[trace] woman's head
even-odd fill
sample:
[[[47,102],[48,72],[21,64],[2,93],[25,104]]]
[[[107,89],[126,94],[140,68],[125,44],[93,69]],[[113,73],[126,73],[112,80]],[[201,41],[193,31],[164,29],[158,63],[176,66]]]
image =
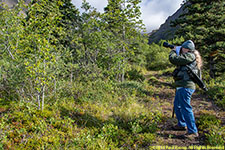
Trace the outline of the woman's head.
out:
[[[192,42],[194,41],[189,40],[185,41],[181,46],[183,47],[181,48],[188,49],[191,51],[194,51],[195,49],[195,44]]]
[[[195,44],[192,42],[194,41],[188,40],[184,42],[181,46],[181,53],[184,53],[191,52],[195,50]]]
[[[195,44],[192,42],[194,41],[188,40],[186,41],[182,44],[181,54],[182,52],[183,54],[189,52],[193,52],[195,54],[196,58],[197,65],[198,69],[202,69],[201,68],[203,65],[201,56],[199,52],[200,51],[195,50]]]

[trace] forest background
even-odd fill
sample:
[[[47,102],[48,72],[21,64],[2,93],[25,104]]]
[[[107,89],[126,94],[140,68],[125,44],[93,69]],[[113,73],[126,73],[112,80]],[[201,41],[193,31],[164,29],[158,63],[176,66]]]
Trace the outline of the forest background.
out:
[[[0,99],[0,114],[1,118],[0,133],[0,148],[33,149],[65,149],[73,148],[88,149],[125,149],[146,148],[159,144],[157,134],[158,126],[165,118],[162,113],[157,99],[152,97],[157,89],[154,83],[158,77],[152,76],[149,80],[147,76],[149,72],[156,71],[163,75],[167,76],[167,82],[172,85],[173,80],[170,75],[174,68],[168,61],[169,49],[162,47],[163,39],[157,43],[148,44],[148,36],[141,34],[145,28],[140,18],[141,14],[139,4],[141,0],[109,0],[104,12],[100,13],[85,1],[82,5],[82,13],[68,0],[53,1],[49,0],[34,0],[25,5],[22,0],[12,9],[1,3],[0,18]],[[196,47],[200,52],[204,60],[203,77],[209,90],[206,94],[219,107],[224,110],[225,104],[225,86],[224,77],[225,55],[224,51],[225,43],[224,7],[225,3],[223,0],[187,0],[183,2],[187,12],[170,25],[180,27],[175,38],[166,40],[172,44],[179,45],[187,39],[191,39],[196,43]],[[217,146],[223,145],[225,138],[225,129],[223,121],[209,113],[202,115],[200,127],[209,129],[203,132],[205,144]],[[198,89],[199,93],[204,92]]]

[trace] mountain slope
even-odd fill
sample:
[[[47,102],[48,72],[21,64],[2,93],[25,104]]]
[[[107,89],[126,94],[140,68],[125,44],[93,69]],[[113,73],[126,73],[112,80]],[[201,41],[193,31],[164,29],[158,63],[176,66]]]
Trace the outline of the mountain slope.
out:
[[[184,13],[184,5],[182,5],[173,15],[168,17],[164,24],[161,25],[159,29],[155,30],[152,31],[149,35],[150,35],[149,38],[149,42],[150,44],[154,42],[156,43],[160,41],[161,39],[165,40],[172,39],[174,37],[175,31],[176,31],[178,27],[172,27],[170,26],[170,22],[176,20],[180,15]]]

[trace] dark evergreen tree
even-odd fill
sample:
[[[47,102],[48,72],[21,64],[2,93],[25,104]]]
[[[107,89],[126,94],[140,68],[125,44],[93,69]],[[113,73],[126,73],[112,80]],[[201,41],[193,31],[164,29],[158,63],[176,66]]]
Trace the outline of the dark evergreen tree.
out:
[[[62,16],[61,23],[60,21],[59,26],[63,28],[65,30],[65,34],[66,34],[63,39],[59,39],[61,40],[61,44],[65,47],[75,48],[73,46],[73,36],[75,32],[75,29],[78,25],[78,23],[80,19],[79,10],[72,4],[71,0],[62,0],[62,5],[60,7],[60,11]]]
[[[196,43],[196,47],[201,53],[207,62],[207,66],[210,70],[210,76],[214,78],[215,77],[221,75],[225,70],[225,23],[224,25],[225,19],[225,0],[186,0],[185,6],[186,12],[181,17],[171,24],[174,26],[180,25],[180,29],[178,30],[177,35],[182,36],[186,39],[192,39]]]

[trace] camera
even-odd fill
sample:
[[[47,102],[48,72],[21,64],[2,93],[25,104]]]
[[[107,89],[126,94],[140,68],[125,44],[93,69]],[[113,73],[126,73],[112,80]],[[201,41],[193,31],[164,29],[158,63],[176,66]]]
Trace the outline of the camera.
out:
[[[174,49],[175,46],[168,43],[169,42],[165,42],[164,41],[163,46],[167,48]]]

